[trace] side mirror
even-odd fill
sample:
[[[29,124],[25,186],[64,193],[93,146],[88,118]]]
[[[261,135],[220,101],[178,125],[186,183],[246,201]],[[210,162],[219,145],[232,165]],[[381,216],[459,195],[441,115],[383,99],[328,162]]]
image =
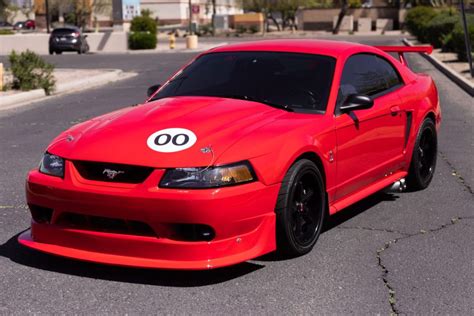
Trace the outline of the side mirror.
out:
[[[368,96],[360,94],[352,94],[348,96],[343,104],[340,108],[341,113],[346,113],[357,110],[368,109],[372,107],[373,105],[373,100]]]
[[[87,35],[83,35],[84,38],[87,38],[89,36]]]
[[[151,97],[161,86],[161,84],[158,84],[150,86],[147,90],[147,97]]]

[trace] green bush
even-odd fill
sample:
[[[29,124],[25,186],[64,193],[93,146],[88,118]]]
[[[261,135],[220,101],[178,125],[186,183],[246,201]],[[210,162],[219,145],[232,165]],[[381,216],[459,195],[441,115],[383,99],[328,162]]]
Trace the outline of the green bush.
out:
[[[251,25],[249,28],[249,32],[253,34],[258,33],[259,29],[258,29],[257,25]]]
[[[349,0],[348,3],[350,8],[358,8],[362,7],[362,1],[360,0]]]
[[[408,30],[414,35],[421,41],[426,41],[427,34],[426,33],[426,25],[438,14],[434,8],[425,6],[418,6],[408,10],[405,20],[405,24]]]
[[[434,17],[426,24],[426,29],[423,31],[426,35],[426,41],[432,45],[437,48],[443,47],[446,42],[446,38],[453,30],[456,24],[460,19],[459,13],[455,11],[451,10],[449,11],[443,11]]]
[[[157,31],[157,24],[155,20],[151,16],[151,12],[148,10],[142,10],[141,15],[141,16],[134,17],[131,22],[130,31],[133,32],[147,32],[156,35]]]
[[[133,50],[140,49],[152,49],[156,48],[157,42],[157,24],[155,20],[151,16],[150,10],[142,10],[141,15],[133,18],[131,22],[131,26],[130,28],[131,32],[129,35],[129,48]]]
[[[463,25],[461,21],[459,21],[454,28],[451,34],[451,38],[449,44],[452,48],[452,50],[457,54],[459,61],[466,61],[467,59]],[[470,38],[471,44],[474,44],[474,14],[468,14],[467,17],[468,33]],[[471,56],[473,53],[471,50]]]
[[[29,50],[18,54],[14,51],[8,56],[13,77],[12,89],[19,89],[25,91],[42,88],[48,96],[53,92],[55,85],[55,80],[53,75],[54,65],[47,63],[37,54]]]
[[[142,49],[155,49],[157,44],[157,39],[156,34],[153,34],[145,32],[134,32],[136,33],[131,33],[129,36],[129,48],[133,50]]]
[[[15,32],[11,30],[7,29],[0,29],[0,35],[11,35],[15,34]]]
[[[243,25],[238,25],[236,29],[237,34],[243,34],[247,32],[247,28]]]

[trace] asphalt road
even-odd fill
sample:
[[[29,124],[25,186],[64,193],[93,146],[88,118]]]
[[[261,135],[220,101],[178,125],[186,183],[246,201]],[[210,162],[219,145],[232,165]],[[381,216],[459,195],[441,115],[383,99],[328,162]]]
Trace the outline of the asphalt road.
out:
[[[161,82],[182,64],[192,58],[191,54],[177,53],[173,54],[88,55],[67,55],[46,57],[59,67],[98,68],[117,68],[139,72],[134,78],[94,89],[54,98],[10,111],[0,112],[0,314],[24,313],[129,314],[342,314],[472,314],[474,309],[474,214],[473,210],[474,100],[416,54],[409,59],[414,69],[431,74],[437,83],[442,101],[443,123],[439,139],[439,154],[436,174],[430,187],[426,191],[397,194],[375,194],[331,218],[313,251],[308,255],[290,260],[279,260],[271,255],[229,268],[200,272],[180,272],[121,268],[79,262],[38,253],[20,247],[16,240],[18,234],[29,226],[30,215],[25,204],[24,181],[26,172],[37,165],[45,147],[54,136],[71,125],[103,113],[142,101],[149,85]],[[350,36],[345,39],[373,44],[399,44],[399,38],[382,36],[365,38]]]

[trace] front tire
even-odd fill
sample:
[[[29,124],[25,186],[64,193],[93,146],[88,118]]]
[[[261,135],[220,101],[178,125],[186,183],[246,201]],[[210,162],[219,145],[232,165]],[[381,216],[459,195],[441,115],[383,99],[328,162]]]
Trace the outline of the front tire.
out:
[[[311,160],[303,159],[296,162],[288,171],[282,183],[276,206],[277,226],[277,250],[279,254],[292,257],[304,255],[312,250],[321,232],[325,214],[326,198],[323,179],[320,170]]]
[[[422,190],[428,187],[433,178],[436,165],[437,155],[437,134],[435,125],[432,119],[426,118],[423,122],[418,132],[412,156],[411,163],[407,180],[407,187],[412,191]]]

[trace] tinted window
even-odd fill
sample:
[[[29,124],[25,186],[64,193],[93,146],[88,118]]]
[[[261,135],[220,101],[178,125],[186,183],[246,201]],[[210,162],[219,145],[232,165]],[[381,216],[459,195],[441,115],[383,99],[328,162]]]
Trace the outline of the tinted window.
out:
[[[204,55],[194,62],[167,84],[153,99],[157,99],[174,96],[212,96],[258,100],[276,105],[286,106],[294,110],[302,110],[325,111],[335,65],[335,59],[325,56],[306,54],[271,52],[226,52],[224,53],[213,53]]]
[[[78,29],[70,28],[60,28],[58,29],[54,29],[52,33],[52,34],[56,35],[57,34],[69,34],[75,32],[79,32],[79,30]]]
[[[374,55],[366,54],[359,54],[351,57],[346,61],[341,79],[340,87],[337,101],[337,105],[340,106],[347,96],[351,94],[362,94],[372,96],[396,87],[400,85],[401,81],[397,72],[389,62],[382,58]]]

